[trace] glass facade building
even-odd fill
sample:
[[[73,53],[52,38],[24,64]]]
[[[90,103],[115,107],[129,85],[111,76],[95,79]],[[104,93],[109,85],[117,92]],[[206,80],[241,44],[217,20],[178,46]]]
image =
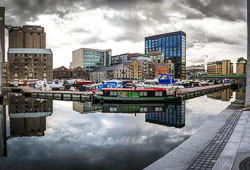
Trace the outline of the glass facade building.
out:
[[[79,66],[83,68],[83,69],[87,71],[91,71],[97,68],[99,68],[105,66],[110,66],[111,62],[111,50],[102,50],[96,49],[83,48],[73,51],[72,61],[70,67],[71,68],[75,68]]]
[[[186,33],[179,31],[180,32],[175,32],[157,35],[152,36],[148,37],[145,37],[145,54],[147,54],[151,51],[159,51],[163,52],[165,60],[172,60],[172,61],[175,65],[175,77],[177,78],[186,79]]]

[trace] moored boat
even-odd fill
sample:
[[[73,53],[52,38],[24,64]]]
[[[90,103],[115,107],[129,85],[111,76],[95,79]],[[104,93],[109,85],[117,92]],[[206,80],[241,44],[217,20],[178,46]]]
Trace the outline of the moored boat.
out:
[[[93,96],[94,102],[110,102],[129,103],[137,103],[148,102],[152,103],[153,102],[161,102],[174,101],[178,101],[181,99],[180,97],[170,96],[167,95],[166,89],[162,88],[141,89],[130,88],[103,88],[102,91],[103,91],[103,95],[102,96],[94,94]]]

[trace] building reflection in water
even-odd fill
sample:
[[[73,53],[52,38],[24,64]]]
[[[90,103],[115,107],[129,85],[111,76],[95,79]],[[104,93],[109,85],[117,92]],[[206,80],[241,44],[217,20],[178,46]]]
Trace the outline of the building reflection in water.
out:
[[[238,89],[236,92],[236,99],[239,99],[244,93],[245,95],[245,89]]]
[[[178,103],[153,104],[114,104],[108,103],[103,105],[103,112],[108,113],[134,113],[136,117],[137,112],[138,113],[145,113],[145,121],[151,123],[160,124],[158,125],[172,126],[177,128],[181,128],[185,126],[185,101],[182,101]]]
[[[73,110],[82,114],[84,113],[88,113],[97,111],[101,111],[102,110],[102,106],[100,105],[93,105],[92,102],[73,102]]]
[[[230,101],[231,97],[232,99],[233,94],[233,90],[230,88],[226,89],[225,89],[221,91],[212,93],[207,95],[208,98],[217,99],[217,100],[226,101]]]
[[[8,156],[7,155],[7,143],[6,128],[6,115],[5,106],[1,105],[0,106],[0,157]]]
[[[44,136],[44,133],[46,129],[46,117],[51,115],[52,114],[53,102],[54,101],[46,99],[41,99],[27,98],[20,94],[9,94],[8,99],[9,110],[10,124],[10,132],[12,137],[21,136]]]

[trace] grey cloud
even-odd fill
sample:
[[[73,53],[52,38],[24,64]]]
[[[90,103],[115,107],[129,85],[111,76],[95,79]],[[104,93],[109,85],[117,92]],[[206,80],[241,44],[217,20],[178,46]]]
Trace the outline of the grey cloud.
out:
[[[207,1],[201,0],[184,0],[183,3],[186,3],[189,7],[197,10],[207,17],[213,17],[226,20],[233,21],[239,21],[237,20],[245,21],[246,19],[246,1],[244,0],[236,0],[238,1],[232,0],[205,0]]]
[[[131,0],[121,0],[123,1],[117,0],[9,0],[3,3],[6,8],[6,22],[10,24],[15,24],[17,25],[24,24],[29,21],[33,21],[37,20],[39,15],[46,14],[55,14],[62,18],[71,13],[77,11],[80,7],[84,7],[86,9],[107,8],[110,8],[118,10],[122,9],[124,10],[128,10],[131,8],[135,8],[138,3],[154,3],[158,4],[164,1],[162,0],[135,0],[137,1]]]

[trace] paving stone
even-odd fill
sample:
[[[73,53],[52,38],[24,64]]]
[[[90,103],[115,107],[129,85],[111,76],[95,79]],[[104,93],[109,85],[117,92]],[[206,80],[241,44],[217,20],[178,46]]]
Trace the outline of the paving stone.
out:
[[[213,170],[231,170],[232,166],[232,162],[230,158],[221,158],[223,159],[219,159],[216,163],[213,168]]]
[[[184,148],[191,149],[189,150],[199,151],[204,150],[204,149],[207,145],[209,142],[210,141],[206,141],[202,139],[199,139],[190,137],[190,139],[185,141],[185,142],[180,145],[179,146],[179,147]]]
[[[144,170],[157,170],[172,169],[177,168],[181,170],[183,167],[183,169],[187,169],[187,165],[185,165],[175,161],[164,159],[160,158],[162,159],[160,159],[154,163],[145,168]]]

